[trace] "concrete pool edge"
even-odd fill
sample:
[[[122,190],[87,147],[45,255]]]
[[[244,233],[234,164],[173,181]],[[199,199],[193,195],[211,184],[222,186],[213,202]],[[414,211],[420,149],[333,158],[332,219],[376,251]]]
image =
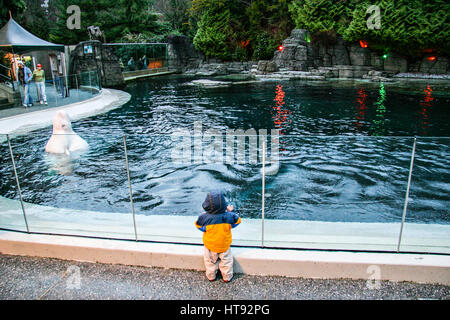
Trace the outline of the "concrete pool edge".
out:
[[[244,248],[231,248],[235,259],[234,265],[236,273],[242,273],[251,275],[296,277],[318,279],[348,279],[372,281],[377,280],[402,281],[421,283],[450,285],[450,256],[426,254],[365,253],[359,252],[335,252]],[[59,236],[28,234],[13,232],[0,232],[0,253],[5,254],[27,256],[33,256],[85,262],[180,269],[204,271],[203,258],[203,247],[198,245],[189,245],[150,243],[130,241],[93,239],[65,236]]]

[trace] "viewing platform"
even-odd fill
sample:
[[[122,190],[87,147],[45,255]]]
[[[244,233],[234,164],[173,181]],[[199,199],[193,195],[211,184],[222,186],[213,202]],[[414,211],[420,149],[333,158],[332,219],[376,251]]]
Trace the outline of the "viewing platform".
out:
[[[176,71],[172,71],[170,70],[166,67],[161,67],[163,68],[157,68],[141,70],[123,72],[125,82],[140,79],[142,79],[155,76],[166,75],[176,73]]]

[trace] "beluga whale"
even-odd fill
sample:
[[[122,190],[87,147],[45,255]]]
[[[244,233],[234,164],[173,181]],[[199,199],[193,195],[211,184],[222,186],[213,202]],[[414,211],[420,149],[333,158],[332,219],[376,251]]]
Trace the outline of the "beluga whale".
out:
[[[58,110],[53,119],[53,132],[45,147],[45,151],[48,153],[59,154],[64,154],[69,155],[74,152],[78,151],[82,151],[88,149],[89,145],[86,141],[73,131],[70,118],[68,114],[63,110]]]

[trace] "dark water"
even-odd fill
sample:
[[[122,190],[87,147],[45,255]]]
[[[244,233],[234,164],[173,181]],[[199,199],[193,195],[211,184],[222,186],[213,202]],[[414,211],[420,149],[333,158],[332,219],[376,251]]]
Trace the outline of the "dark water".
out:
[[[74,130],[90,144],[88,152],[70,157],[47,155],[43,149],[51,134],[51,128],[38,130],[26,136],[13,137],[12,141],[24,199],[28,202],[59,207],[112,212],[130,213],[128,181],[124,156],[123,135],[126,135],[134,204],[137,214],[161,214],[198,215],[206,192],[211,189],[222,189],[245,217],[261,217],[261,164],[193,163],[176,164],[172,161],[171,154],[177,141],[172,140],[170,134],[179,128],[193,132],[194,121],[201,121],[203,130],[216,129],[225,134],[227,129],[281,129],[279,169],[277,173],[266,177],[266,218],[332,221],[395,222],[401,221],[414,135],[417,142],[407,221],[446,224],[450,222],[450,170],[450,135],[450,85],[446,83],[421,82],[402,86],[364,83],[307,83],[298,81],[262,82],[215,88],[208,88],[190,85],[191,77],[168,77],[130,84],[126,89],[132,96],[132,100],[120,109],[73,123]],[[0,145],[1,165],[1,195],[11,198],[18,198],[6,142]]]

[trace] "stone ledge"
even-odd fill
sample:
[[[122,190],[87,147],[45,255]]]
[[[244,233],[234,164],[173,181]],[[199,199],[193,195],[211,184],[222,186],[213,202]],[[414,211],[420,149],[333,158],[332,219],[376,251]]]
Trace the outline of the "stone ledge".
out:
[[[380,280],[405,281],[450,285],[450,255],[430,255],[374,253],[338,252],[288,250],[245,248],[232,248],[235,259],[235,272],[254,275],[266,275],[323,279],[358,279],[367,280],[373,274],[367,270],[371,266],[378,266]],[[0,236],[0,253],[5,254],[43,257],[60,259],[114,264],[196,270],[203,271],[203,247],[199,245],[186,245],[151,243],[114,240],[104,240],[64,236],[55,236],[2,232]]]

